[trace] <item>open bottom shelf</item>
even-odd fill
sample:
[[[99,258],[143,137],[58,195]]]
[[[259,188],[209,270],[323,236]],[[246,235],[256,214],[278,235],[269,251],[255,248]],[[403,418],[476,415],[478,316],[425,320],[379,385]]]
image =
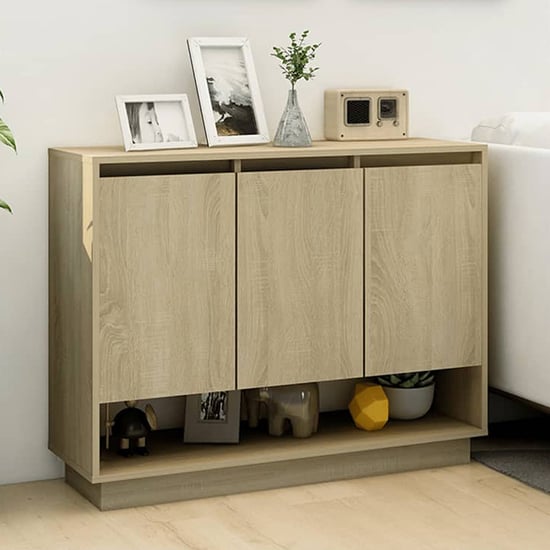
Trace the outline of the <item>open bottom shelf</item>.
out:
[[[240,443],[235,445],[199,444],[183,444],[182,430],[167,430],[151,433],[148,439],[149,457],[122,458],[112,450],[102,452],[99,476],[93,479],[93,483],[101,483],[149,477],[223,469],[358,452],[469,438],[484,435],[484,429],[434,412],[421,419],[412,421],[390,421],[381,431],[369,432],[356,429],[346,411],[334,413],[322,413],[320,421],[319,432],[309,439],[296,439],[289,435],[278,438],[269,436],[262,430],[249,430],[243,426]]]

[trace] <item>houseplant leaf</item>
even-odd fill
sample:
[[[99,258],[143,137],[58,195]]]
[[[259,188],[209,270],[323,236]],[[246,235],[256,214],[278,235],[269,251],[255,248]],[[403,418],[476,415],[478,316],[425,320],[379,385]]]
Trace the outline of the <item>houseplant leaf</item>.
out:
[[[0,208],[4,209],[12,213],[12,211],[9,205],[1,199],[0,200]]]
[[[0,118],[0,142],[16,151],[16,145],[15,140],[12,133],[10,129],[4,121]]]
[[[11,148],[16,152],[16,145],[15,140],[11,131],[5,122],[0,118],[0,144],[3,144]],[[0,198],[0,208],[8,211],[12,213],[10,206],[4,201]],[[0,102],[4,103],[4,95],[0,89]]]

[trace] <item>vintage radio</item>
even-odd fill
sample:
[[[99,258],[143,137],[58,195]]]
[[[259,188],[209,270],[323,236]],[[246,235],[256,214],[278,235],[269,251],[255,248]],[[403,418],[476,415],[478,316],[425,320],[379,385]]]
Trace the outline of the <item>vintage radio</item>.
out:
[[[329,140],[365,140],[402,139],[408,137],[408,92],[404,90],[341,89],[325,90],[325,137]]]

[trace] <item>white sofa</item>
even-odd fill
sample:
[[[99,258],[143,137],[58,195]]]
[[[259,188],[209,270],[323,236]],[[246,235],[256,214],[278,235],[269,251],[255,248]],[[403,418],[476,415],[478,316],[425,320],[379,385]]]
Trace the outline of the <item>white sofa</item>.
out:
[[[550,407],[550,113],[510,113],[501,117],[483,122],[472,131],[472,140],[489,142],[489,385],[544,407]]]

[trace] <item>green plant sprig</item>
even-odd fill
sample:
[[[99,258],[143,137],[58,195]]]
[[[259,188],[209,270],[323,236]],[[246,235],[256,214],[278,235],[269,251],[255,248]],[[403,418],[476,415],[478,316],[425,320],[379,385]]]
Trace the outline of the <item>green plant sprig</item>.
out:
[[[16,144],[14,137],[10,129],[4,121],[0,117],[0,143],[1,143],[9,147],[15,151],[17,151]],[[4,201],[0,198],[0,208],[12,213],[10,206]],[[4,95],[0,89],[0,102],[4,104]]]
[[[302,79],[308,81],[314,78],[316,71],[320,68],[316,67],[307,67],[315,57],[317,49],[320,47],[321,43],[315,44],[304,44],[309,32],[309,30],[304,30],[298,39],[295,31],[289,35],[291,42],[289,47],[280,47],[274,46],[272,55],[281,61],[280,67],[286,79],[290,81],[293,91],[297,82]]]

